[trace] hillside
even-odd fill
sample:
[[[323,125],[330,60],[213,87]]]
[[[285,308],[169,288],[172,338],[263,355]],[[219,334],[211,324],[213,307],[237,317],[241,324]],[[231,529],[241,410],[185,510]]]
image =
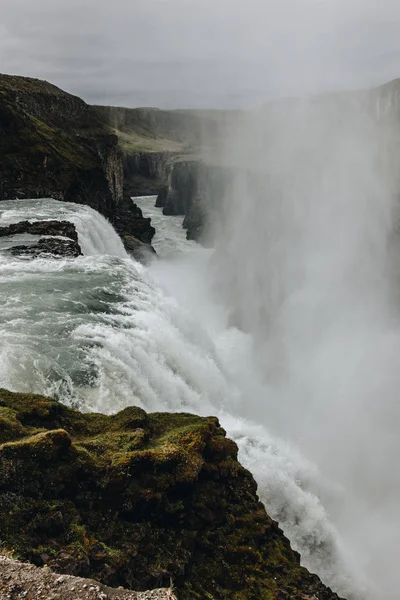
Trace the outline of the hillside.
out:
[[[117,138],[104,126],[90,107],[80,99],[69,94],[46,82],[28,78],[0,75],[0,198],[51,196],[60,199],[87,204],[111,218],[118,200],[122,197],[123,178],[121,159]]]

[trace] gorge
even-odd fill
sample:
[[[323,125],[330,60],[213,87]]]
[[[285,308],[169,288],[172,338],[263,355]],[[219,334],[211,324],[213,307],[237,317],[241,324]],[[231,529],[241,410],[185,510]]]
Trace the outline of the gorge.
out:
[[[17,223],[67,222],[74,227],[82,253],[74,258],[41,252],[32,260],[0,252],[2,350],[0,370],[0,398],[3,507],[21,506],[10,523],[2,513],[2,545],[16,548],[24,559],[139,589],[167,584],[173,576],[179,598],[338,598],[396,598],[396,472],[389,460],[397,451],[396,371],[398,310],[397,304],[398,83],[348,98],[325,99],[323,106],[294,101],[252,114],[210,115],[88,106],[47,84],[4,77],[0,99],[2,133],[0,226],[8,235],[17,235]],[[131,243],[153,246],[159,257],[144,266],[127,255]],[[252,476],[236,461],[237,444],[241,463],[252,472],[270,519],[258,501]],[[26,537],[16,541],[12,525],[21,517]],[[119,548],[120,518],[131,533]],[[297,551],[304,566],[316,573],[333,592],[301,567]],[[109,537],[97,525],[98,518],[107,520]],[[74,238],[73,229],[48,235]],[[111,507],[103,490],[116,490]],[[293,551],[273,519],[277,520],[292,544]],[[89,474],[90,487],[84,487],[82,472]],[[73,482],[69,497],[66,481]],[[184,218],[190,235],[181,227]]]

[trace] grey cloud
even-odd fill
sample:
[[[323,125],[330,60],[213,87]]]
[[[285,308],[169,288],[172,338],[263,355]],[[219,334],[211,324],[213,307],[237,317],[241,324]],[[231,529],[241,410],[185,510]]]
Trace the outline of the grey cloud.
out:
[[[0,45],[0,67],[2,71],[47,78],[90,101],[168,106],[198,106],[255,104],[268,97],[341,87],[356,87],[382,82],[400,74],[398,35],[400,20],[400,6],[392,0],[249,0],[126,0],[3,0]]]

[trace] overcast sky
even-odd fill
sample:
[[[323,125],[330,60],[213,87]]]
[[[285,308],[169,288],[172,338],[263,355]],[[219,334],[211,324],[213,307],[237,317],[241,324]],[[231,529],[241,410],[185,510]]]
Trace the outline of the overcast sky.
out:
[[[400,0],[14,0],[0,0],[0,72],[44,78],[90,102],[132,106],[184,107],[195,106],[252,106],[270,97],[296,94],[323,89],[361,87],[384,82],[400,75]]]

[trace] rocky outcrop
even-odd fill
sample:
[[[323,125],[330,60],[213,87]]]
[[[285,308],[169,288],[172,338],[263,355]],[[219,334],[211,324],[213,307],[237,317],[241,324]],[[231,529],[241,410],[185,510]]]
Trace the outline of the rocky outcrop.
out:
[[[81,249],[78,243],[74,240],[54,238],[41,238],[37,244],[27,245],[19,245],[11,247],[8,251],[11,255],[15,256],[36,258],[42,255],[50,255],[54,257],[62,257],[75,258],[82,255]]]
[[[61,236],[69,238],[72,240],[78,241],[78,236],[75,225],[67,221],[48,220],[44,221],[35,221],[37,222],[21,221],[5,227],[0,227],[0,237],[10,236],[18,234],[45,235],[50,236]]]
[[[104,584],[142,590],[170,585],[171,579],[180,600],[204,599],[291,600],[316,597],[320,600],[338,600],[338,596],[300,565],[300,558],[275,522],[269,518],[258,498],[254,478],[237,462],[237,446],[229,440],[215,418],[203,418],[186,414],[148,414],[138,408],[130,407],[113,416],[80,413],[42,396],[17,394],[0,390],[0,528],[3,548],[13,549],[21,558],[40,566],[47,565],[57,573],[93,577]]]
[[[123,189],[123,173],[122,156],[118,144],[118,139],[98,118],[93,109],[80,99],[65,92],[46,82],[28,78],[0,75],[0,199],[50,197],[62,200],[86,204],[94,208],[110,219],[114,217]]]
[[[239,111],[208,110],[200,111],[183,110],[165,111],[153,108],[139,108],[133,109],[117,107],[98,106],[93,108],[103,123],[107,123],[112,131],[117,134],[124,157],[125,191],[128,195],[134,196],[156,194],[166,185],[173,163],[179,159],[188,160],[201,154],[201,149],[212,146],[216,151],[224,142],[228,131],[237,126],[244,114]]]
[[[131,235],[123,235],[122,238],[125,248],[130,255],[138,261],[145,265],[149,265],[156,256],[156,252],[150,244],[142,242],[133,236]]]
[[[0,75],[0,199],[51,197],[61,200],[86,204],[97,210],[118,226],[121,221],[127,222],[131,211],[123,213],[128,206],[122,197],[156,194],[165,186],[173,169],[180,170],[179,165],[182,159],[187,166],[196,162],[190,156],[196,156],[205,139],[216,147],[237,117],[236,113],[228,111],[160,111],[156,109],[129,109],[109,107],[94,107],[46,82],[34,79],[4,75]],[[136,235],[131,227],[127,234]],[[142,224],[138,223],[135,229],[140,229]],[[139,237],[139,241],[148,242]]]
[[[183,215],[187,214],[196,195],[199,187],[201,164],[198,160],[189,161],[183,160],[174,163],[171,171],[167,193],[163,192],[165,199],[163,213],[166,215]],[[161,205],[161,196],[158,199],[158,205]]]
[[[157,195],[164,186],[169,176],[176,153],[170,152],[125,152],[123,161],[124,167],[124,189],[126,194],[132,196],[153,195]]]
[[[164,185],[160,190],[157,196],[156,202],[155,206],[159,208],[164,208],[166,205],[167,199],[168,197],[169,187],[168,185]]]
[[[8,557],[0,556],[0,598],[34,600],[178,600],[171,589],[165,589],[155,590],[138,593],[121,589],[113,589],[98,583],[97,581],[65,575],[57,575],[49,569],[40,569],[30,564],[20,562]]]
[[[184,215],[183,227],[187,230],[187,238],[195,240],[207,245],[212,244],[214,235],[213,222],[215,212],[222,203],[222,198],[227,192],[232,177],[232,169],[210,165],[197,159],[192,160],[180,160],[173,163],[169,179],[169,184],[161,189],[157,198],[156,206],[162,207],[165,215]]]
[[[133,235],[141,242],[150,244],[154,231],[138,210],[134,211],[129,200],[124,199],[124,168],[127,176],[127,188],[139,193],[149,193],[167,178],[168,153],[135,154],[124,157],[117,137],[103,115],[80,99],[65,92],[46,82],[28,78],[0,75],[0,199],[51,197],[61,200],[89,205],[107,217],[121,234]]]
[[[83,254],[78,241],[78,235],[74,224],[67,221],[62,221],[50,220],[48,221],[39,221],[35,222],[23,221],[0,228],[0,238],[11,238],[11,244],[5,251],[14,256],[29,257],[34,258],[43,255],[50,255],[56,257],[66,257],[75,258]],[[27,243],[20,245],[16,242],[14,246],[12,243],[15,237],[23,234],[32,235],[38,237],[42,235],[47,236],[36,241],[34,238]]]
[[[151,241],[155,233],[155,229],[151,224],[151,219],[143,217],[142,211],[133,201],[129,196],[125,196],[115,217],[113,225],[122,238],[126,236],[132,236],[144,244],[151,244]]]
[[[187,153],[190,147],[199,145],[200,121],[195,115],[149,108],[132,109],[116,107],[94,107],[102,122],[107,123],[110,128],[118,137],[123,154],[125,194],[130,196],[157,195],[162,186],[166,184],[173,160],[178,156]]]

